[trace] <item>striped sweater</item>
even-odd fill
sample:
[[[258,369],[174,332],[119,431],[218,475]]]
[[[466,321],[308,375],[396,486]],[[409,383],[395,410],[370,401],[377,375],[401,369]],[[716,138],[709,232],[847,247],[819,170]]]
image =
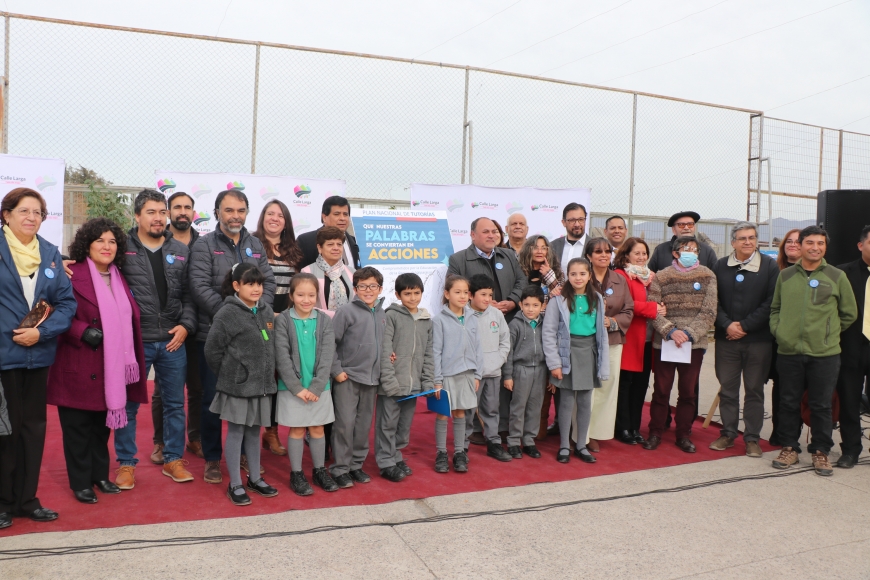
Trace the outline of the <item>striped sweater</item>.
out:
[[[660,349],[662,338],[675,329],[683,330],[690,337],[693,349],[707,349],[707,332],[713,328],[717,314],[717,286],[715,274],[704,265],[687,272],[681,272],[671,266],[657,272],[649,287],[648,297],[649,301],[662,303],[667,309],[667,317],[659,315],[653,322],[653,326],[656,331],[653,335],[653,347]]]

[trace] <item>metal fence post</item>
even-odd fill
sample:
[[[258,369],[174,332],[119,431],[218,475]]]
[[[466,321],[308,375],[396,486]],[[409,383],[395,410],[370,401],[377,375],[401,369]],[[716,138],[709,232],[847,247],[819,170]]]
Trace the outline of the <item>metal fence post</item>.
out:
[[[466,144],[468,125],[468,105],[469,83],[469,68],[466,66],[465,73],[464,102],[462,148],[461,179],[461,184],[465,183],[466,151]]]
[[[841,189],[842,164],[843,152],[843,130],[841,129],[839,130],[838,153],[837,178],[837,190]]]
[[[823,169],[824,147],[824,128],[820,128],[820,142],[819,165],[818,192],[822,191]]]
[[[634,214],[633,209],[634,193],[635,179],[634,181],[635,171],[636,137],[637,103],[637,94],[633,94],[633,108],[632,125],[631,146],[630,169],[628,227],[629,232],[633,235]]]
[[[762,174],[763,141],[764,117],[763,112],[759,117],[758,146],[756,185],[756,202],[755,207],[756,215],[755,217],[756,231],[758,231],[760,212],[760,197]]]
[[[3,94],[2,127],[2,142],[0,145],[4,154],[8,153],[8,127],[9,117],[8,113],[9,109],[9,75],[10,53],[10,17],[7,13],[5,17],[4,50],[4,73],[2,90]]]
[[[256,46],[255,72],[254,85],[253,111],[252,130],[252,141],[251,164],[251,174],[256,173],[256,157],[257,135],[258,103],[259,78],[260,66],[260,54],[261,46],[258,42]]]

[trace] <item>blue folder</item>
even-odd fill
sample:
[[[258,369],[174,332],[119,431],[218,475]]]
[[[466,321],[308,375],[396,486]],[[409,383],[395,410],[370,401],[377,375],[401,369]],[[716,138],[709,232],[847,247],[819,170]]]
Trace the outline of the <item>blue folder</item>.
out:
[[[409,396],[398,400],[399,402],[423,396],[427,396],[427,410],[446,416],[450,416],[451,412],[451,408],[450,399],[448,391],[442,389],[440,395],[440,399],[433,396],[436,391],[435,389],[423,392],[418,394]]]

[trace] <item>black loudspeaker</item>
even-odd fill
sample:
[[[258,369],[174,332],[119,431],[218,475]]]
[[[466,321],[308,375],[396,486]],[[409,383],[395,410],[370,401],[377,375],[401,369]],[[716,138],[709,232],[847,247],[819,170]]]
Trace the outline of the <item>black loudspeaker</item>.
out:
[[[829,264],[837,266],[854,260],[860,257],[860,253],[856,247],[862,230],[865,225],[870,225],[870,190],[827,190],[818,193],[817,216],[817,224],[827,231],[831,241],[827,249],[825,259]]]

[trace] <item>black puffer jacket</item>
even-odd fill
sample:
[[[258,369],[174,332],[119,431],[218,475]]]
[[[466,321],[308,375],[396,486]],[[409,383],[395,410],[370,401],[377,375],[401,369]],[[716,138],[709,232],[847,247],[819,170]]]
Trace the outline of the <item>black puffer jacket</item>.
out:
[[[191,255],[190,276],[190,290],[197,309],[197,341],[206,341],[212,320],[223,304],[221,293],[221,286],[226,275],[233,265],[244,261],[257,265],[266,278],[264,285],[262,300],[271,307],[276,289],[274,276],[268,262],[262,243],[243,227],[237,245],[221,231],[219,224],[214,231],[199,237],[193,247]]]
[[[173,336],[167,332],[179,324],[185,327],[190,335],[196,332],[196,312],[189,291],[189,280],[190,250],[186,245],[174,239],[169,229],[164,232],[164,242],[160,251],[167,285],[167,299],[165,308],[161,310],[160,303],[150,261],[148,255],[149,250],[138,240],[138,227],[133,227],[128,234],[128,245],[122,272],[141,311],[142,342],[160,342],[172,340]]]

